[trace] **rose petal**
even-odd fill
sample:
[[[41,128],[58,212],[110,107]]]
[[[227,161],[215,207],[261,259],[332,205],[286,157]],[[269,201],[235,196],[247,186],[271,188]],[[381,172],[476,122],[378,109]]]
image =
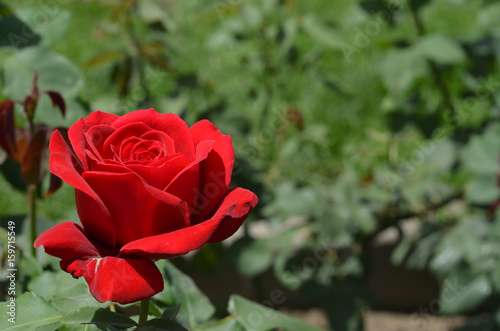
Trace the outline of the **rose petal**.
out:
[[[143,182],[137,175],[129,173],[111,173],[94,171],[84,173],[83,177],[101,198],[108,209],[117,228],[116,239],[117,243],[122,245],[138,239],[176,230],[185,226],[188,222],[184,203],[179,199],[165,192],[158,193],[156,189]]]
[[[142,259],[120,258],[110,256],[99,259],[76,260],[69,263],[61,263],[61,268],[75,277],[85,276],[84,277],[89,287],[90,292],[95,299],[100,302],[112,301],[122,304],[134,303],[149,298],[162,291],[164,286],[162,275],[154,263],[150,260]]]
[[[215,140],[223,135],[220,130],[219,130],[210,122],[205,119],[199,121],[192,126],[189,130],[190,130],[194,145],[197,146],[201,142],[205,140]]]
[[[142,177],[144,181],[157,188],[163,190],[173,179],[176,176],[189,164],[189,157],[183,154],[179,154],[162,164],[157,166],[147,165],[127,165],[128,168]],[[168,192],[178,197],[182,200],[185,200],[183,196]],[[184,190],[191,186],[186,182],[185,182]]]
[[[196,209],[197,213],[192,222],[196,223],[204,221],[225,194],[228,188],[231,178],[231,174],[234,161],[234,152],[230,136],[221,136],[212,144],[212,150],[208,155],[206,159],[199,163],[199,189],[197,205]]]
[[[185,154],[175,154],[158,161],[164,161],[162,162],[154,162],[148,165],[133,164],[125,165],[117,163],[111,163],[109,160],[105,162],[101,162],[90,155],[88,156],[91,160],[90,166],[93,171],[116,173],[134,173],[138,176],[145,182],[158,189],[163,190],[182,169],[186,167],[190,160]],[[159,163],[159,166],[154,164]]]
[[[84,257],[98,257],[103,256],[99,250],[86,235],[82,227],[76,223],[70,222],[63,222],[44,232],[38,236],[34,243],[34,247],[37,248],[43,246],[47,254],[63,259],[72,259]],[[101,250],[104,250],[101,244]]]
[[[88,234],[106,244],[114,246],[116,238],[115,231],[115,227],[111,219],[109,212],[101,199],[81,176],[83,170],[81,166],[73,155],[65,140],[59,132],[55,131],[52,136],[49,146],[50,152],[50,171],[57,176],[76,189],[76,195],[77,209],[83,226]],[[77,208],[79,205],[84,208]]]
[[[107,137],[102,146],[102,150],[101,152],[103,159],[113,159],[114,155],[118,152],[121,146],[128,138],[135,137],[139,137],[144,134],[151,131],[151,128],[145,124],[141,122],[137,122],[135,123],[130,123],[115,130],[112,134]]]
[[[96,157],[101,160],[103,159],[101,155],[102,151],[102,146],[105,141],[116,129],[115,129],[108,125],[97,125],[92,127],[85,133],[85,137],[87,142],[87,145],[93,152]],[[89,168],[85,169],[89,171]]]
[[[171,113],[167,114],[161,114],[157,112],[152,108],[151,109],[139,110],[129,113],[123,116],[118,120],[113,123],[113,127],[119,128],[130,123],[134,123],[141,122],[153,129],[164,132],[172,138],[174,142],[176,153],[183,153],[187,155],[192,159],[194,159],[195,151],[190,131],[185,122],[181,118],[176,115]]]
[[[120,254],[132,254],[148,258],[157,259],[166,259],[185,254],[187,252],[201,248],[210,238],[213,235],[220,223],[220,220],[214,219],[199,224],[168,233],[141,239],[128,243],[120,249]]]
[[[208,242],[210,243],[214,243],[222,241],[226,239],[235,233],[239,229],[243,222],[247,217],[249,212],[255,207],[258,202],[257,196],[251,191],[241,188],[237,188],[229,190],[229,191],[215,214],[212,218],[220,218],[223,220]]]
[[[220,204],[216,212],[211,219],[201,223],[192,226],[168,233],[147,238],[140,239],[129,243],[122,247],[120,251],[121,254],[133,254],[149,258],[171,258],[200,248],[208,242],[216,242],[225,239],[236,231],[246,217],[248,213],[257,204],[257,198],[252,192],[239,188],[229,191]]]
[[[85,137],[85,133],[92,127],[96,125],[109,125],[119,118],[119,116],[98,111],[93,111],[89,116],[84,119],[81,119],[71,126],[68,132],[68,135],[75,153],[82,162],[85,169],[87,169],[86,156],[84,151],[89,148]]]
[[[199,191],[199,163],[205,159],[206,159],[212,148],[213,141],[205,141],[200,144],[197,147],[195,160],[183,168],[180,172],[178,171],[165,189],[165,191],[186,201],[192,215],[196,215],[198,210],[196,210]]]
[[[165,148],[165,154],[167,155],[176,153],[175,152],[175,144],[173,139],[165,133],[160,131],[149,131],[141,136],[142,139],[157,141],[163,144]]]

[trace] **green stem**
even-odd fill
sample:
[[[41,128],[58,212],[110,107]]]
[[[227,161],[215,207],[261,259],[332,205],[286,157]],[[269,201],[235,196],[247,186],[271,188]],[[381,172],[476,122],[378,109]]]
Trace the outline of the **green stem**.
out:
[[[33,245],[36,239],[37,235],[36,228],[37,230],[36,217],[36,184],[30,184],[27,188],[27,197],[28,217],[30,225],[30,233],[31,253],[35,257],[36,251]]]
[[[149,299],[147,299],[141,301],[141,305],[139,319],[138,325],[142,325],[147,322],[148,315],[149,311]]]

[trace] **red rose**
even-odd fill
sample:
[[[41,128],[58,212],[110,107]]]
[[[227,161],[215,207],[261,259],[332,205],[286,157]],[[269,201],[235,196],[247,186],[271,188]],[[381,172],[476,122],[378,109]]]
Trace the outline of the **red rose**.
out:
[[[170,258],[198,249],[207,243],[219,242],[231,236],[241,225],[258,200],[255,194],[242,188],[228,189],[234,161],[234,153],[230,136],[224,135],[209,121],[203,120],[188,128],[184,121],[174,114],[159,114],[154,109],[134,111],[122,117],[97,111],[80,120],[69,129],[69,138],[76,157],[58,130],[52,135],[50,143],[50,170],[75,188],[77,210],[83,227],[67,221],[41,234],[34,244],[35,248],[43,245],[48,254],[61,258],[61,268],[75,277],[83,276],[88,284],[92,295],[100,302],[112,301],[124,304],[146,299],[163,290],[162,275],[151,259]]]

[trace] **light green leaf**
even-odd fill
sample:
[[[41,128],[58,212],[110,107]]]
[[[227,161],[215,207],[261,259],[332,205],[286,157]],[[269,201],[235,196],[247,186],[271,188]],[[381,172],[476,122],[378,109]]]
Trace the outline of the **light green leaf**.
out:
[[[456,271],[458,272],[453,273],[444,280],[440,296],[440,303],[441,311],[445,314],[449,314],[464,313],[475,309],[491,295],[492,289],[491,283],[486,275],[478,275],[462,270]]]
[[[225,259],[229,265],[243,275],[249,277],[253,277],[259,274],[268,268],[272,262],[272,250],[269,246],[266,241],[260,240],[256,240],[246,237],[239,240],[231,246],[231,248],[227,253]]]
[[[473,136],[467,146],[464,147],[461,154],[461,160],[464,168],[478,174],[488,175],[500,173],[500,163],[499,159],[500,151],[500,124],[491,124],[482,135],[477,135]]]
[[[330,48],[337,49],[341,49],[341,44],[343,40],[339,33],[331,27],[327,27],[319,22],[318,18],[311,15],[308,15],[303,18],[302,22],[302,26],[307,33],[319,43]]]
[[[106,307],[107,303],[100,303],[91,296],[88,289],[88,286],[83,278],[76,280],[67,273],[62,271],[54,272],[50,272],[46,271],[40,276],[32,279],[28,285],[28,289],[44,297],[57,309],[63,313],[69,313],[81,307]]]
[[[27,22],[34,31],[42,37],[42,45],[49,46],[53,45],[64,37],[70,25],[71,14],[67,11],[63,11],[61,6],[55,5],[57,6],[37,6],[20,10],[16,13],[23,21]],[[40,23],[41,19],[44,22]]]
[[[425,61],[420,54],[411,48],[406,49],[393,49],[389,51],[382,63],[379,70],[385,87],[394,94],[404,92],[413,85],[416,80],[426,75],[428,71]]]
[[[199,328],[197,331],[243,331],[245,330],[238,321],[238,316],[231,316],[230,314],[230,316],[221,320],[214,322],[210,323]]]
[[[77,67],[66,58],[61,55],[54,53],[49,49],[45,47],[29,47],[18,52],[4,62],[3,67],[4,82],[2,91],[5,96],[12,99],[20,100],[24,99],[25,95],[31,92],[35,70],[39,75],[39,88],[42,90],[53,90],[57,91],[67,98],[75,96],[83,84],[83,76]]]
[[[417,53],[427,59],[434,61],[439,64],[459,64],[464,62],[466,58],[465,52],[462,49],[455,41],[450,38],[440,34],[435,34],[423,37],[413,46]]]
[[[474,178],[471,182],[466,192],[466,196],[468,200],[472,203],[481,204],[489,204],[493,202],[500,197],[500,189],[498,186],[497,179],[498,175],[494,174],[490,174],[488,175],[480,175]]]
[[[6,331],[10,330],[15,331],[35,330],[41,326],[56,324],[61,315],[58,311],[47,302],[43,297],[31,292],[26,292],[15,300],[15,323],[8,322],[8,318],[13,317],[13,316],[9,314],[9,308],[6,302],[1,302],[1,306],[0,310],[2,317],[0,320],[0,329]]]
[[[269,308],[263,306],[237,295],[231,295],[228,305],[228,312],[237,316],[238,322],[247,330],[258,330],[260,331],[271,330],[275,328],[283,328],[290,331],[317,331],[322,329],[312,326]]]

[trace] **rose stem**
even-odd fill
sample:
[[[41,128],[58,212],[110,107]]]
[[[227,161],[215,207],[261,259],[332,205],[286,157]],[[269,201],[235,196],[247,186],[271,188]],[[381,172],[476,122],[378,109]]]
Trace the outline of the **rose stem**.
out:
[[[33,245],[35,240],[37,236],[36,231],[37,228],[36,223],[36,184],[30,184],[27,188],[27,197],[28,213],[28,217],[30,225],[30,234],[31,252],[32,256],[35,256],[36,250]]]
[[[148,315],[149,311],[149,299],[147,299],[141,301],[141,305],[139,319],[138,325],[142,325],[147,322]]]

